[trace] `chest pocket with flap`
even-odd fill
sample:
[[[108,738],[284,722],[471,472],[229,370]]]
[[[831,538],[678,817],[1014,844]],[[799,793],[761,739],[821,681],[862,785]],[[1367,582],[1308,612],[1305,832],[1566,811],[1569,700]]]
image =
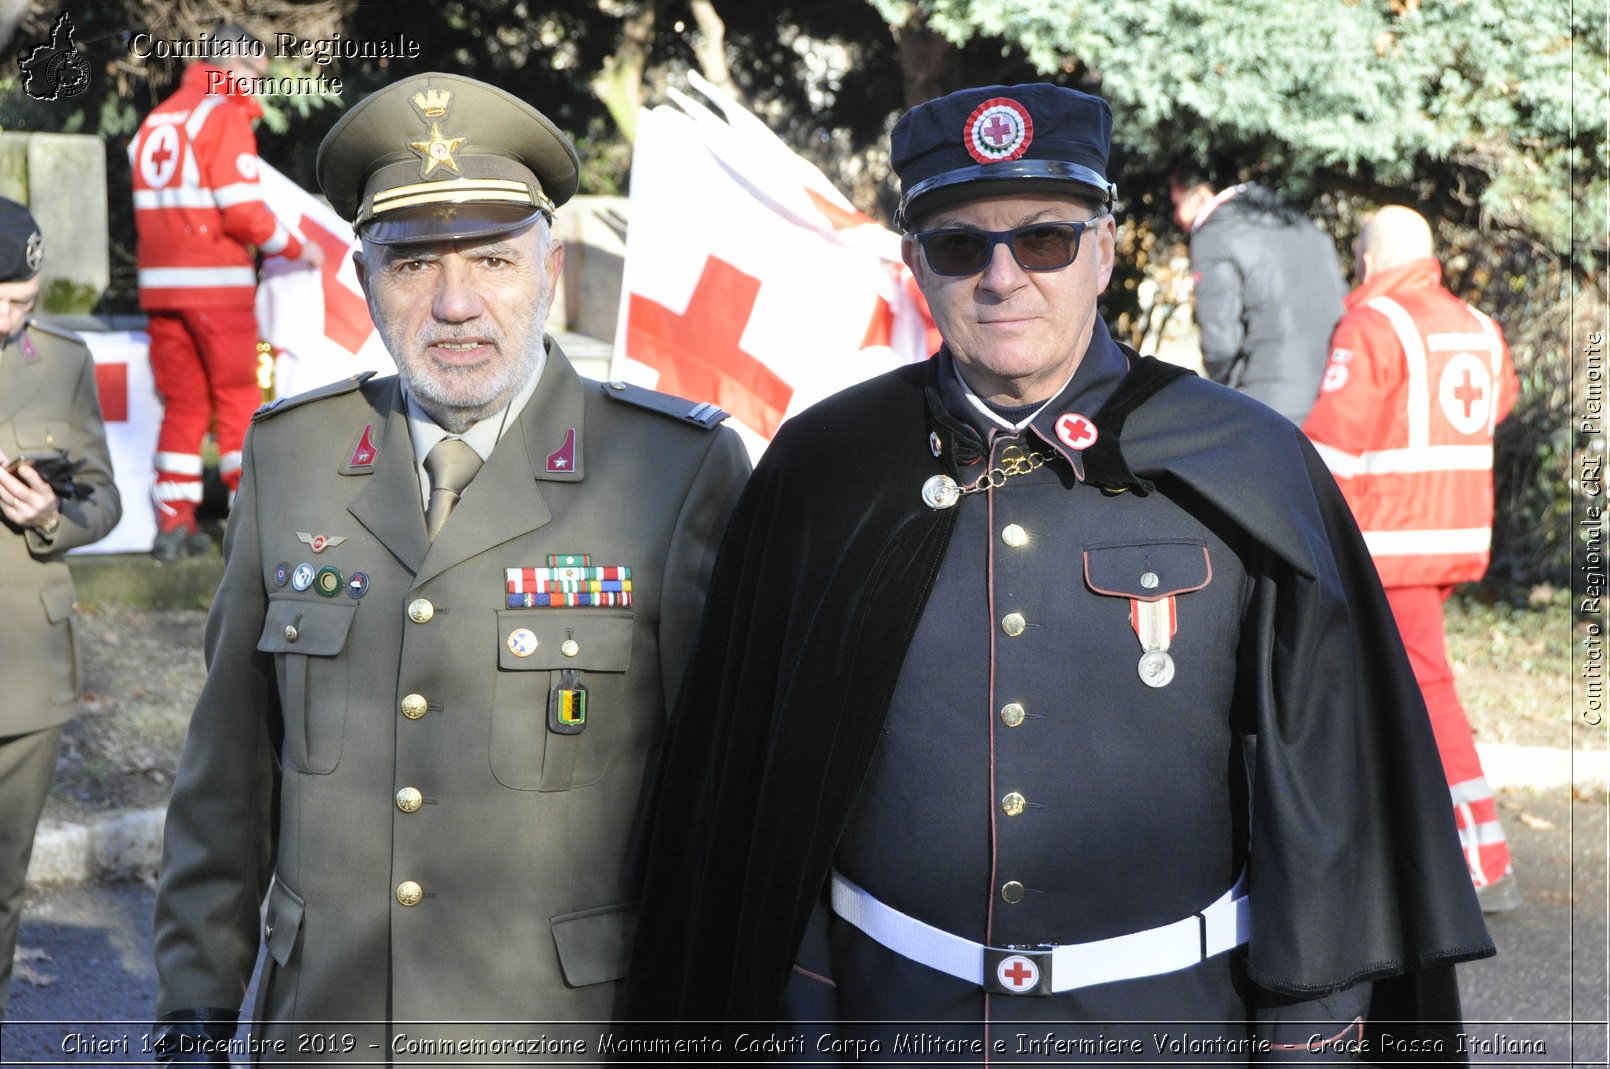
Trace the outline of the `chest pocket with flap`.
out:
[[[504,786],[521,790],[560,791],[596,783],[606,773],[612,748],[610,744],[626,691],[619,677],[630,669],[634,614],[628,609],[524,609],[497,611],[498,675],[491,730],[489,757],[493,774]],[[588,724],[579,734],[563,735],[547,730],[547,710],[550,693],[559,686],[562,671],[577,671],[588,690]]]
[[[356,602],[271,596],[257,649],[274,654],[281,704],[285,720],[284,760],[287,766],[297,771],[315,774],[331,773],[339,762],[349,699],[349,658],[342,656],[357,606]]]
[[[1087,585],[1095,593],[1150,602],[1203,589],[1211,582],[1212,570],[1208,547],[1202,541],[1188,540],[1089,545],[1084,549],[1084,571]]]

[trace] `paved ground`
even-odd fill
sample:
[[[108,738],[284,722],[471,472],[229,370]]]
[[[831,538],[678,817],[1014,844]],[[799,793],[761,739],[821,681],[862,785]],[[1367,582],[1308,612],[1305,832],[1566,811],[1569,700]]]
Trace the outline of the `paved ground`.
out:
[[[1500,956],[1460,968],[1472,1062],[1518,1066],[1606,1066],[1607,943],[1606,804],[1600,791],[1590,800],[1572,801],[1566,789],[1508,790],[1502,798],[1504,816],[1528,897],[1524,909],[1489,920]],[[156,987],[150,956],[151,888],[139,882],[38,892],[31,897],[23,925],[21,944],[49,956],[24,965],[54,979],[42,987],[21,979],[15,986],[3,1049],[3,1065],[140,1064]]]

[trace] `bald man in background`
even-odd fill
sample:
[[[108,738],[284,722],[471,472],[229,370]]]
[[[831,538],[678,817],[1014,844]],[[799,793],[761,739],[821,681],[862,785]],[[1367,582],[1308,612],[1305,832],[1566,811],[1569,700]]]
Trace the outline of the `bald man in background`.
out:
[[[1458,699],[1445,649],[1442,607],[1454,584],[1482,579],[1489,560],[1494,501],[1492,472],[1494,429],[1515,403],[1519,387],[1506,343],[1497,323],[1444,288],[1427,220],[1411,209],[1389,205],[1368,219],[1355,245],[1355,269],[1362,283],[1347,296],[1317,399],[1303,427],[1336,477],[1367,540],[1425,699],[1452,797],[1462,846],[1485,913],[1514,909],[1522,903],[1492,792],[1484,776],[1467,717]]]

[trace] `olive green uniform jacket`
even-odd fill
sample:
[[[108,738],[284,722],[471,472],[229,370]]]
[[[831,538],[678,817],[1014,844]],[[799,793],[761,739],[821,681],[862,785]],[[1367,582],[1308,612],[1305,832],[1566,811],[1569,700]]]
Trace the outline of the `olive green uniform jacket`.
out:
[[[635,852],[641,789],[698,624],[717,543],[750,466],[736,433],[644,409],[673,399],[580,379],[555,345],[533,397],[472,482],[434,543],[429,542],[400,383],[393,377],[334,385],[258,414],[245,445],[244,476],[225,539],[226,568],[205,636],[209,674],[189,729],[169,811],[156,911],[159,1012],[239,1006],[262,939],[268,951],[252,1038],[287,1043],[261,1060],[471,1061],[542,1046],[565,1032],[546,1022],[609,1020],[636,922]],[[592,566],[629,566],[634,589],[627,607],[509,608],[505,570],[547,567],[549,555],[588,554]],[[577,681],[588,689],[581,733],[557,734],[549,725],[550,692]],[[340,573],[303,589],[294,574],[302,563]]]
[[[96,391],[93,359],[83,342],[69,332],[32,323],[0,351],[0,448],[9,458],[66,448],[73,459],[87,462],[74,479],[94,487],[89,501],[61,502],[62,523],[50,539],[36,531],[18,529],[0,520],[0,644],[6,664],[28,666],[26,671],[7,673],[5,700],[0,703],[0,737],[19,735],[65,723],[75,713],[78,695],[78,652],[74,634],[74,583],[64,559],[66,551],[103,539],[119,521],[121,510]]]

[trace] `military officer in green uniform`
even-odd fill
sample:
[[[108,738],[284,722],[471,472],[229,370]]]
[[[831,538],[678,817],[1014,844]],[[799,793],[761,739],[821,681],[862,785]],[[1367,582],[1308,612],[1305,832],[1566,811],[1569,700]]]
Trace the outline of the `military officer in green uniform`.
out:
[[[79,692],[74,629],[75,594],[65,551],[95,542],[110,532],[122,515],[97,397],[93,360],[77,335],[30,319],[39,294],[44,238],[30,212],[21,204],[0,197],[0,525],[0,647],[9,666],[24,666],[7,674],[5,702],[0,703],[0,1019],[4,1019],[25,882],[36,827],[54,771],[63,727],[75,711]],[[72,478],[92,495],[64,501],[26,458],[62,451],[85,464]]]
[[[579,184],[574,147],[542,113],[508,93],[469,78],[429,73],[397,82],[358,103],[326,136],[316,161],[321,188],[363,239],[356,265],[373,317],[400,370],[394,377],[350,379],[264,408],[245,442],[244,476],[225,539],[226,570],[206,627],[209,676],[193,715],[171,801],[156,911],[160,1059],[225,1063],[230,1049],[267,1061],[414,1063],[594,1060],[599,1024],[610,1020],[636,925],[635,851],[641,795],[700,615],[717,542],[750,464],[719,410],[620,384],[583,380],[542,328],[564,252],[549,225]],[[267,948],[253,1028],[229,1042],[260,945]]]

